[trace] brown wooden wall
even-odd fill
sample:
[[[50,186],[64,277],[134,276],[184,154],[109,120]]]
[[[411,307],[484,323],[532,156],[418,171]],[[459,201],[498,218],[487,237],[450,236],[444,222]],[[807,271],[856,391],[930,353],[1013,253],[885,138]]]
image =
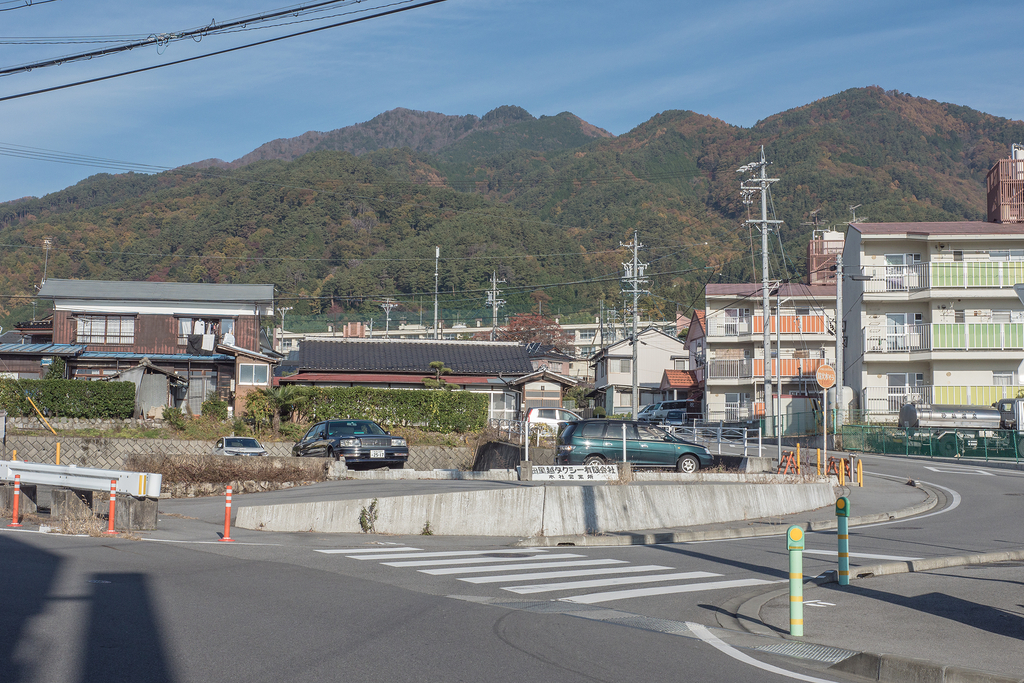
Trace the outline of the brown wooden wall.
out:
[[[186,347],[177,343],[178,322],[176,317],[164,315],[138,315],[135,324],[135,343],[131,345],[105,344],[88,344],[88,351],[125,352],[161,354],[172,354],[185,353]],[[235,345],[249,350],[258,350],[258,318],[254,315],[236,318],[234,327]],[[72,314],[67,311],[54,311],[53,343],[62,344],[75,343],[77,324]]]

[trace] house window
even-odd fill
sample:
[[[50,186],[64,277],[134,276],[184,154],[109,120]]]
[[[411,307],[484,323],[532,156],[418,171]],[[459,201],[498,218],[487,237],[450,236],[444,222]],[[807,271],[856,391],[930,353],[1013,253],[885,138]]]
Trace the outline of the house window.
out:
[[[673,359],[673,369],[676,370],[683,371],[687,370],[687,359]]]
[[[612,359],[612,371],[614,372],[627,373],[631,372],[631,359]]]
[[[90,344],[134,344],[134,332],[135,320],[134,316],[90,315],[81,315],[76,317],[76,342]]]
[[[579,341],[590,341],[595,338],[596,332],[592,330],[579,330]]]
[[[265,385],[269,384],[269,366],[265,365],[247,364],[239,364],[239,374],[238,383],[244,385]]]
[[[233,340],[234,318],[202,318],[178,317],[177,344],[181,346],[187,345],[188,337],[192,335],[214,334],[219,336],[226,335],[232,335]]]
[[[963,262],[963,250],[953,250],[953,260],[956,262]]]
[[[1009,386],[1013,385],[1014,376],[1014,372],[1012,371],[993,371],[992,384],[998,386]]]

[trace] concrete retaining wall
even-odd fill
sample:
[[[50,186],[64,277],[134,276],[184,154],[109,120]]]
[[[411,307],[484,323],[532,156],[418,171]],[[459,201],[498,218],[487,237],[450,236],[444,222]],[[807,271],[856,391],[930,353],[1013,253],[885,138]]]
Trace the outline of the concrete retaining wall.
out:
[[[436,535],[528,536],[587,534],[698,525],[784,515],[833,505],[836,499],[830,482],[823,480],[811,483],[594,486],[541,486],[382,498],[377,501],[378,519],[374,529],[379,533],[419,535],[427,522]],[[237,510],[236,525],[243,528],[288,532],[298,531],[360,533],[359,512],[370,505],[373,499],[352,500],[242,507]]]

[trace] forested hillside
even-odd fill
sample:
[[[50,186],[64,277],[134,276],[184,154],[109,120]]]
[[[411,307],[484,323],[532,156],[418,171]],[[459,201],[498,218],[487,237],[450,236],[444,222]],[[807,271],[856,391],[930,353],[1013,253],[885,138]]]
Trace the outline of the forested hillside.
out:
[[[294,313],[349,319],[381,318],[380,297],[395,296],[402,306],[391,317],[417,322],[422,308],[432,312],[434,245],[441,246],[439,285],[446,322],[490,317],[483,292],[493,271],[505,281],[506,314],[534,309],[582,317],[592,315],[603,298],[607,306],[622,307],[617,278],[626,253],[619,246],[639,230],[652,279],[644,306],[657,316],[697,306],[706,281],[754,278],[751,240],[735,168],[753,159],[763,144],[775,178],[774,198],[785,254],[773,253],[773,277],[801,277],[811,212],[817,210],[822,226],[846,223],[852,204],[871,221],[984,219],[984,175],[996,160],[1007,156],[1011,142],[1024,142],[1024,123],[877,88],[852,89],[742,128],[691,111],[664,111],[623,136],[611,137],[569,113],[537,119],[517,107],[502,107],[483,117],[451,117],[396,109],[366,124],[266,145],[252,155],[277,153],[295,160],[263,160],[227,168],[193,166],[155,175],[98,175],[55,194],[0,205],[0,222],[6,248],[0,259],[0,280],[8,297],[0,302],[0,325],[27,314],[26,301],[43,275],[43,237],[54,239],[46,270],[52,277],[223,282],[274,282],[282,304],[294,306]]]

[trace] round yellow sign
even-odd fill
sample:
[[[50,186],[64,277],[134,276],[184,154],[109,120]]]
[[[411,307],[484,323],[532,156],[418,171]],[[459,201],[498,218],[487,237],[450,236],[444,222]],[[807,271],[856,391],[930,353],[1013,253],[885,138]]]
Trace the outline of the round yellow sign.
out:
[[[790,532],[790,536],[791,540],[796,541],[800,541],[803,536],[803,530],[799,528],[791,528]]]

